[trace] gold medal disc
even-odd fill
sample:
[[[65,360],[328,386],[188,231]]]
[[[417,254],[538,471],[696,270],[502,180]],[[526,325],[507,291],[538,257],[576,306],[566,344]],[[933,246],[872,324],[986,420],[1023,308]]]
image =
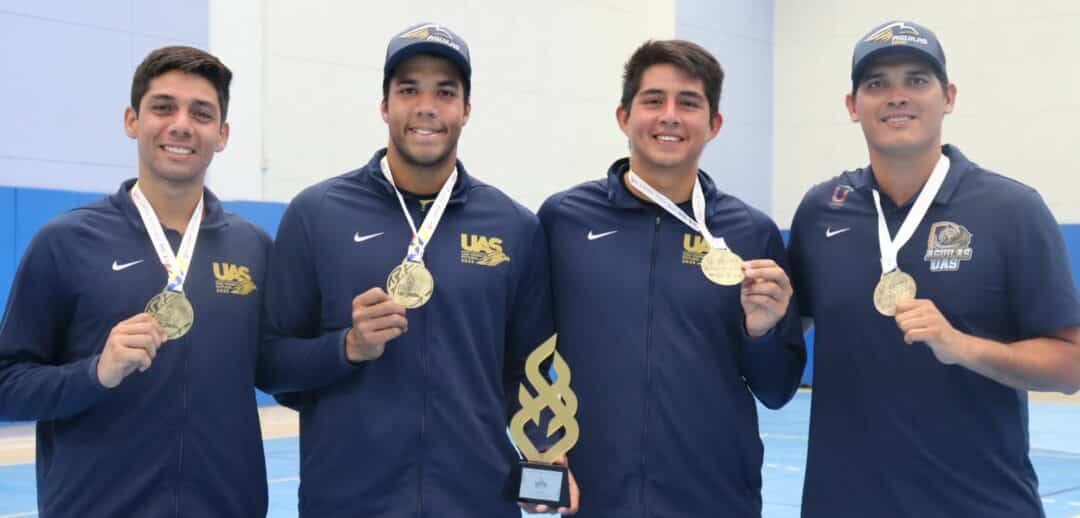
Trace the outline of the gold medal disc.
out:
[[[193,325],[194,315],[191,303],[183,292],[164,290],[150,299],[145,308],[145,312],[154,316],[165,329],[169,340],[175,340],[185,335]]]
[[[392,270],[387,279],[387,292],[391,298],[410,309],[419,308],[429,301],[433,293],[434,287],[433,277],[423,264],[406,260]]]
[[[873,299],[875,307],[880,314],[887,316],[895,316],[897,302],[912,300],[916,297],[917,287],[915,281],[909,274],[896,269],[882,275],[874,290]]]
[[[729,249],[712,248],[701,261],[700,266],[705,276],[711,281],[719,285],[732,286],[740,284],[744,280],[743,259]]]

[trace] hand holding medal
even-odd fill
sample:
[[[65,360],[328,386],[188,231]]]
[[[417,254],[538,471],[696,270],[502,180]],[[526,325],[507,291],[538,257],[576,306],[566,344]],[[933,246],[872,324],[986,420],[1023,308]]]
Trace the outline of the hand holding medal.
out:
[[[786,314],[793,292],[790,281],[785,271],[772,259],[759,259],[746,262],[746,277],[742,284],[740,298],[745,317],[744,323],[747,334],[753,338],[759,337],[769,332]]]
[[[374,287],[354,298],[352,305],[352,326],[346,337],[346,355],[348,360],[355,363],[377,359],[384,353],[386,343],[399,337],[407,331],[408,325],[404,307],[379,287]]]

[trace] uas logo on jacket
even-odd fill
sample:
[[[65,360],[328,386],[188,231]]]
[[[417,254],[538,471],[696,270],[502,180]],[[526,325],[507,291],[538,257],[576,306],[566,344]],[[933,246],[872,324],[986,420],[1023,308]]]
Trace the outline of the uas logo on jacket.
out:
[[[212,262],[213,270],[215,278],[215,290],[219,294],[247,295],[256,290],[256,286],[250,273],[250,268],[246,266],[242,266],[224,262]]]
[[[699,234],[692,234],[686,233],[683,240],[682,263],[690,265],[698,265],[710,250],[712,246]]]
[[[504,252],[502,238],[461,233],[461,262],[465,264],[473,264],[492,267],[511,260],[509,256]]]

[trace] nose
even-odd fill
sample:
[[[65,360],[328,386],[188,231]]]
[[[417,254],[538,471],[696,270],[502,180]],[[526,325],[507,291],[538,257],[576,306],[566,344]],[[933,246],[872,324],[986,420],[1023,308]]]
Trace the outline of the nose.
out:
[[[898,108],[907,106],[909,104],[910,100],[908,93],[903,87],[894,87],[889,90],[889,97],[887,101],[888,106],[892,108]]]
[[[673,126],[678,126],[681,122],[678,116],[676,100],[672,99],[668,99],[665,103],[661,112],[659,121],[662,125]]]
[[[435,94],[430,92],[424,92],[419,95],[415,107],[415,113],[418,117],[427,118],[435,118],[437,115],[437,105],[435,101]]]
[[[193,135],[192,121],[191,117],[186,111],[180,110],[173,120],[169,128],[169,135],[175,138],[189,138]]]

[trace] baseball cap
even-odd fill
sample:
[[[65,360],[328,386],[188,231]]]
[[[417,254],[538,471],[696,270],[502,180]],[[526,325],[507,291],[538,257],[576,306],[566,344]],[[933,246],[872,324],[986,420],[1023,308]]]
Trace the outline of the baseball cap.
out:
[[[386,58],[384,68],[384,83],[389,80],[395,67],[405,60],[417,54],[433,54],[448,60],[457,66],[466,85],[471,82],[471,67],[468,46],[462,38],[446,27],[435,23],[421,23],[409,27],[392,37],[387,47]]]
[[[928,61],[930,65],[947,78],[944,52],[935,34],[929,29],[915,22],[895,20],[880,25],[871,30],[856,43],[853,54],[851,78],[853,83],[853,90],[857,88],[859,81],[867,68],[876,60],[888,55],[908,54]]]

